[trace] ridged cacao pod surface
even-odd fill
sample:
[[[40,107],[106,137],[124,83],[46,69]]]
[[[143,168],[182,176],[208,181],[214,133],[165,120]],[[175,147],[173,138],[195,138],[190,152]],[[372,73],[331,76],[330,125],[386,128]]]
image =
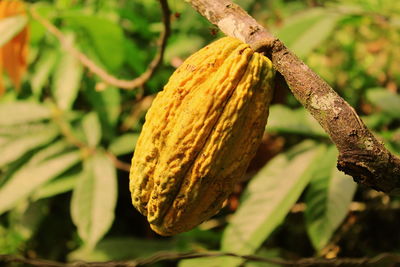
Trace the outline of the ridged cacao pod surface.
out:
[[[225,37],[203,48],[188,58],[172,75],[162,91],[156,96],[148,113],[133,156],[130,174],[130,188],[133,204],[148,220],[152,229],[162,235],[172,235],[190,230],[218,212],[227,198],[231,193],[236,182],[243,176],[248,165],[261,141],[268,115],[268,109],[272,95],[272,84],[274,73],[270,60],[261,54],[253,51],[249,46],[234,38]]]

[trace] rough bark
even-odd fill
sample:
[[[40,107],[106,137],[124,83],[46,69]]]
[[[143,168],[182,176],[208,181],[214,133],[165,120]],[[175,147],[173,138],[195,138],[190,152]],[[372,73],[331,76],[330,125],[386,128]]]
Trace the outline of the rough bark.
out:
[[[337,165],[338,169],[353,177],[356,182],[387,193],[398,193],[400,189],[400,158],[390,153],[379,140],[378,141],[365,125],[352,107],[342,98],[320,77],[283,45],[281,41],[274,37],[263,27],[259,24],[240,7],[228,0],[187,0],[195,9],[228,36],[235,37],[248,44],[255,50],[264,52],[271,59],[276,70],[281,73],[292,92],[298,100],[313,116],[329,135],[339,151],[339,155]]]

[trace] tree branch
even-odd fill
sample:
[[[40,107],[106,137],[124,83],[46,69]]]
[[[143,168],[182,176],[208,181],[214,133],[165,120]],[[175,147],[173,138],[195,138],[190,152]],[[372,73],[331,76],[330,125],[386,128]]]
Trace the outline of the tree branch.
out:
[[[281,73],[292,92],[298,100],[314,117],[329,135],[339,151],[339,156],[337,164],[338,169],[353,177],[356,182],[387,193],[400,191],[400,159],[388,151],[381,142],[377,140],[365,125],[352,107],[342,98],[320,77],[290,51],[286,48],[282,42],[274,37],[243,10],[237,5],[228,0],[186,0],[202,15],[218,27],[228,36],[235,37],[248,44],[256,51],[263,52],[271,59],[276,70]]]
[[[305,258],[294,260],[288,260],[277,258],[267,258],[251,255],[241,255],[233,253],[208,251],[203,252],[159,252],[147,258],[138,259],[130,261],[89,262],[80,261],[71,263],[66,263],[41,259],[34,259],[11,255],[0,255],[0,263],[20,263],[33,266],[46,267],[129,267],[133,267],[144,266],[166,261],[175,261],[187,259],[214,257],[222,257],[227,256],[240,258],[247,261],[258,262],[288,266],[377,266],[377,264],[389,263],[393,265],[400,262],[400,255],[389,253],[383,253],[371,258],[336,258],[332,259],[318,258]]]
[[[151,77],[162,61],[166,46],[167,41],[170,34],[170,17],[171,13],[168,4],[167,0],[159,0],[161,5],[162,13],[162,20],[164,27],[163,31],[162,31],[158,41],[158,50],[156,55],[145,72],[138,77],[132,80],[125,80],[119,79],[110,74],[99,66],[84,54],[70,44],[60,30],[43,17],[33,8],[29,8],[31,16],[46,28],[49,32],[55,36],[67,51],[76,58],[77,58],[80,63],[102,79],[105,83],[111,85],[124,89],[134,89],[144,85]]]

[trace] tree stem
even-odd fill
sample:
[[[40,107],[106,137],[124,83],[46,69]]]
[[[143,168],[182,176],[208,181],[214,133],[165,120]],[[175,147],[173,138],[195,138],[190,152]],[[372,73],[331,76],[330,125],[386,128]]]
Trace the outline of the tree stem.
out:
[[[257,51],[263,52],[272,60],[274,67],[284,78],[291,91],[297,99],[311,114],[319,123],[329,135],[339,152],[339,156],[337,164],[338,169],[353,177],[356,182],[387,193],[400,192],[400,159],[385,148],[382,142],[378,141],[365,125],[352,107],[342,98],[320,77],[303,62],[284,46],[282,42],[276,38],[237,5],[228,0],[187,0],[195,9],[228,36],[235,37],[248,44]]]

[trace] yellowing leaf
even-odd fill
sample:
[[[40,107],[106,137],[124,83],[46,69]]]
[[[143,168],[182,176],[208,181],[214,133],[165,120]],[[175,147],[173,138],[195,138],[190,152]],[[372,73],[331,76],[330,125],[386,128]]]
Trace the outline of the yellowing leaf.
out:
[[[23,2],[16,0],[4,0],[0,2],[0,22],[7,18],[14,17],[19,18],[21,14],[24,16],[22,20],[16,19],[12,26],[14,26],[16,31],[19,33],[0,47],[0,95],[4,94],[3,75],[3,69],[9,76],[14,87],[18,90],[20,86],[22,76],[26,70],[27,66],[28,38],[29,33],[26,24],[26,18],[25,16],[26,12],[25,7]],[[21,22],[26,25],[22,29],[18,29],[21,27]]]
[[[96,244],[110,228],[114,220],[114,211],[117,199],[117,179],[115,167],[112,162],[104,152],[98,152],[84,162],[84,170],[81,177],[78,178],[72,195],[71,206],[71,214],[72,220],[77,227],[79,236],[80,236],[89,250],[94,248]]]

